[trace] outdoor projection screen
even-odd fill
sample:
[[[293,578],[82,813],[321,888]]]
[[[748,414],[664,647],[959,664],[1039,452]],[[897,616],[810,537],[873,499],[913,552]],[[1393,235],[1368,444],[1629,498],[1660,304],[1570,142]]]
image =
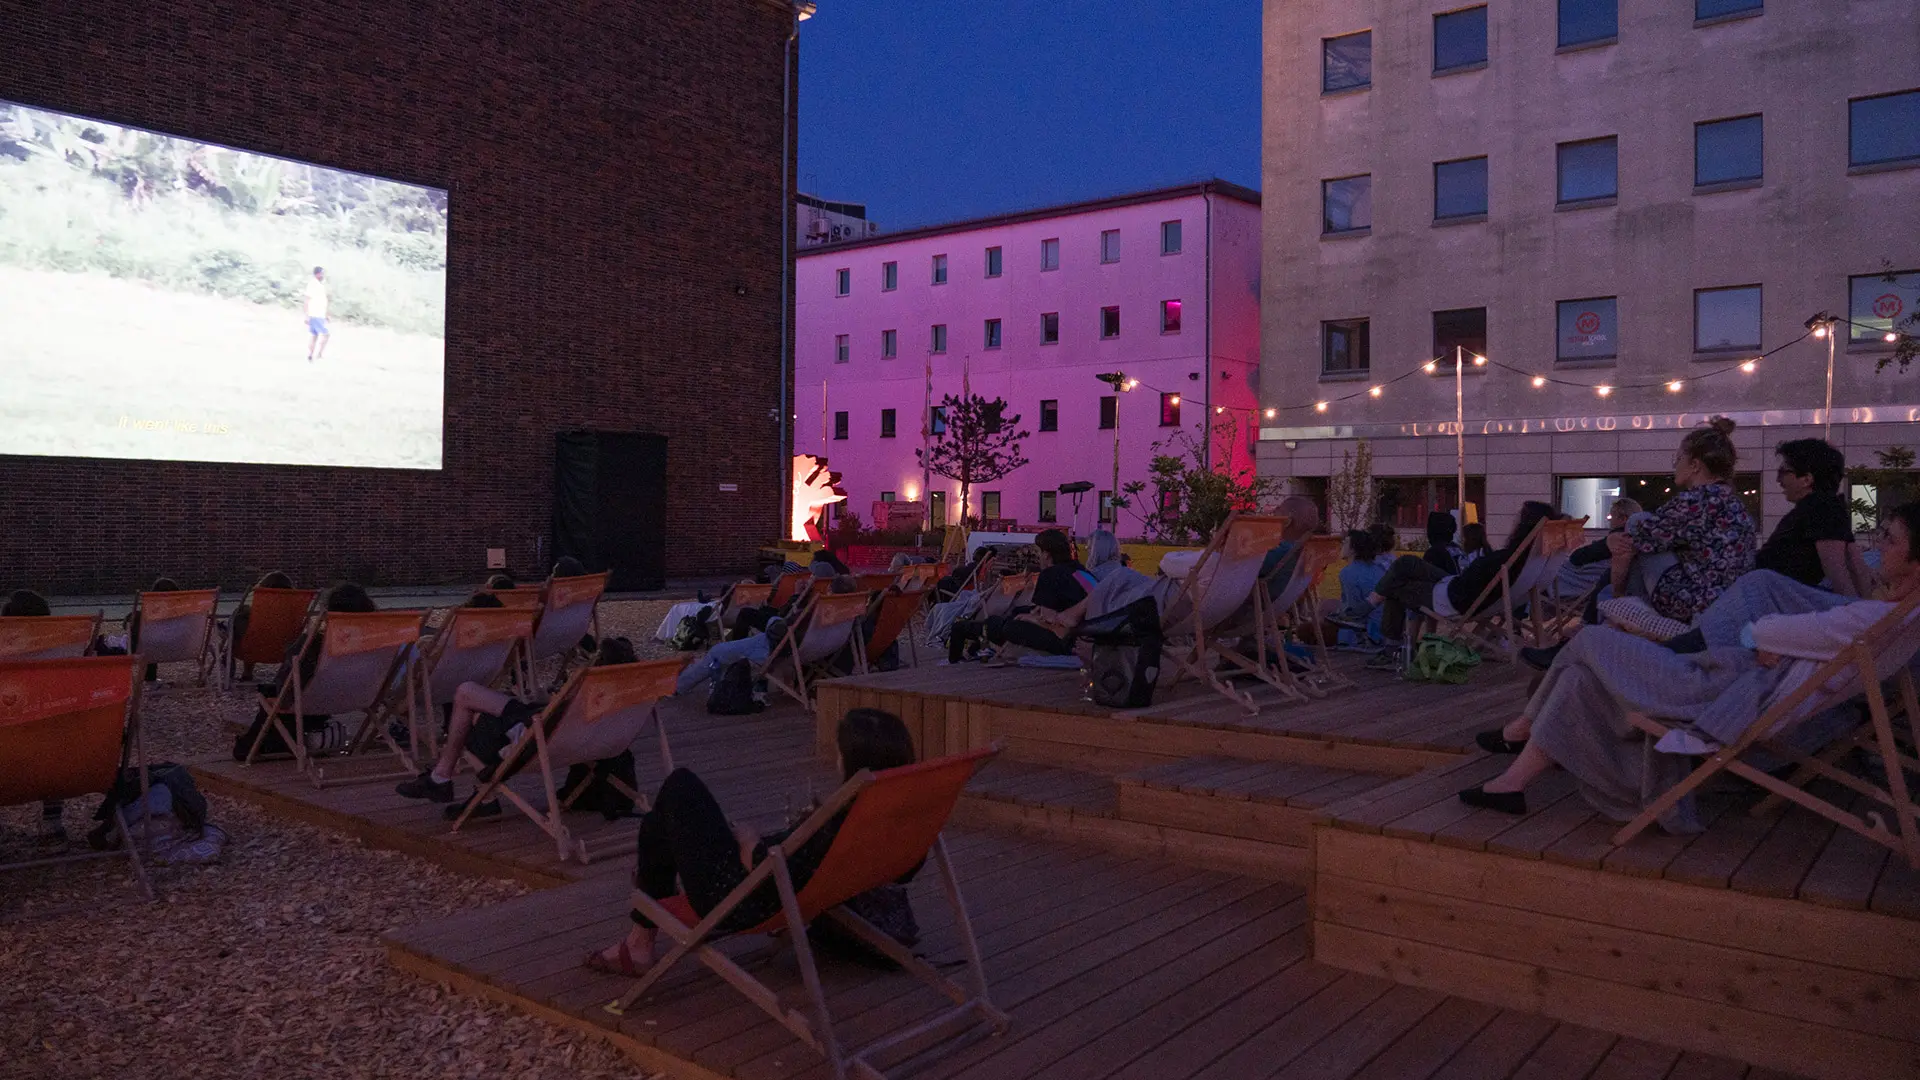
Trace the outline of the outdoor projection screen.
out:
[[[447,238],[447,192],[203,143],[0,101],[0,454],[422,469],[441,468]]]

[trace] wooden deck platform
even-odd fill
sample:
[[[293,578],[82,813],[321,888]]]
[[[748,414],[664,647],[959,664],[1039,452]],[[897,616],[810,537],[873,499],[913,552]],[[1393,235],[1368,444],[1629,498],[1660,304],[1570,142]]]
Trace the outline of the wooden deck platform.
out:
[[[890,1074],[903,1078],[1124,1078],[1128,1080],[1398,1080],[1573,1076],[1776,1079],[1767,1070],[1332,966],[1309,957],[1315,907],[1300,884],[1204,869],[1151,851],[1130,853],[958,826],[948,839],[984,951],[996,1002],[1011,1014],[1014,1028],[900,1063]],[[197,767],[205,784],[353,834],[471,870],[507,874],[546,887],[514,901],[389,933],[389,954],[395,966],[611,1040],[645,1066],[682,1078],[820,1078],[824,1063],[727,987],[698,967],[685,967],[622,1019],[602,1011],[624,981],[586,971],[580,956],[625,932],[630,860],[560,864],[546,836],[516,817],[451,837],[435,806],[405,802],[383,784],[318,791],[286,763],[246,767],[221,763]],[[707,778],[730,813],[759,826],[778,825],[788,806],[834,780],[811,753],[812,721],[790,707],[746,718],[714,718],[675,709],[667,713],[676,761]],[[822,974],[844,1037],[858,1043],[933,1002],[910,978],[830,959]],[[1310,786],[1312,767],[1241,762],[1236,790],[1277,806],[1288,775],[1303,802],[1338,791],[1341,780]],[[929,874],[912,886],[925,955],[944,962],[957,954],[952,923]],[[1015,764],[983,775],[973,801],[1011,800],[1050,790],[1063,770]],[[727,946],[793,1002],[799,980],[790,955],[761,940]],[[1140,791],[1174,792],[1205,769],[1142,775]],[[658,778],[658,762],[641,759],[642,784]],[[1225,800],[1232,786],[1224,775],[1205,781]],[[572,816],[587,831],[609,828],[587,814]]]

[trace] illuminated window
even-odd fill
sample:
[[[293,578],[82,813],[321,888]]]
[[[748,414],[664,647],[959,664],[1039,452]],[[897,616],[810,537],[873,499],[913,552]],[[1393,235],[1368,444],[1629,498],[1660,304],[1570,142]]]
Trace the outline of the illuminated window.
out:
[[[1182,302],[1178,300],[1166,300],[1161,303],[1161,333],[1166,334],[1176,334],[1180,332],[1181,326]]]
[[[1556,357],[1560,361],[1615,359],[1618,353],[1617,297],[1598,297],[1587,299],[1560,301],[1557,306],[1558,343]]]
[[[1112,524],[1116,519],[1115,515],[1114,494],[1111,490],[1101,489],[1098,493],[1098,519],[1101,524]]]
[[[1177,427],[1180,423],[1180,417],[1181,397],[1176,393],[1167,392],[1160,395],[1160,427]]]

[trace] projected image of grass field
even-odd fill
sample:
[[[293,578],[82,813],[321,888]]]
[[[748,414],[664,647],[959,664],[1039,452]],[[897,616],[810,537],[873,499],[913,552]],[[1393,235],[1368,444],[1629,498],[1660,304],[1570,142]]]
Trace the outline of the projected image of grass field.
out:
[[[0,327],[0,454],[15,454],[436,469],[441,465],[447,215],[445,192],[218,147],[0,102]]]

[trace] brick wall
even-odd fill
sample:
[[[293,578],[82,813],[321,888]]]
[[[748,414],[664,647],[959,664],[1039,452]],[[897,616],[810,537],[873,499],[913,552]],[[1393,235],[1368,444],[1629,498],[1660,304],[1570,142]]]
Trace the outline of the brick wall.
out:
[[[778,402],[781,86],[786,16],[762,0],[417,0],[331,0],[151,0],[145,3],[0,3],[0,98],[449,190],[450,208],[444,468],[437,472],[15,457],[0,457],[0,585],[67,591],[122,589],[164,572],[191,584],[239,584],[274,566],[304,581],[435,582],[476,578],[488,547],[506,547],[515,572],[535,573],[535,543],[549,541],[554,432],[569,429],[643,430],[669,436],[668,573],[740,570],[778,529]]]

